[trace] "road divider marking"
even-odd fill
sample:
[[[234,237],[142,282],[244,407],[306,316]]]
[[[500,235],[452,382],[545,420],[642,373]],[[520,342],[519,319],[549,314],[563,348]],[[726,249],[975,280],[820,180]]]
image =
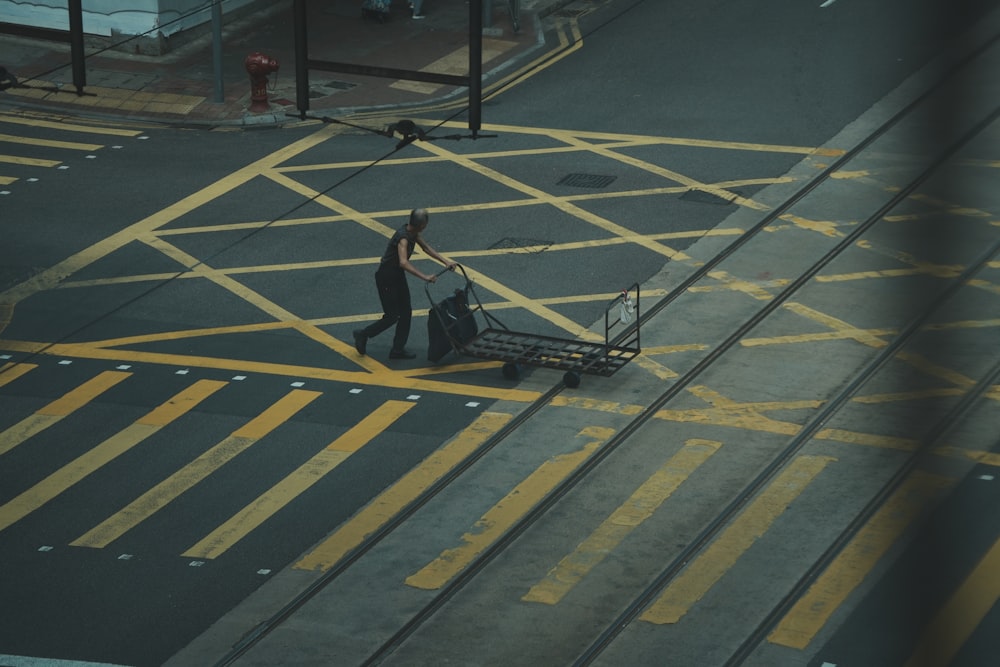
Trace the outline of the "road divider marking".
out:
[[[308,461],[258,497],[218,528],[181,555],[186,557],[212,559],[219,556],[306,490],[318,482],[329,472],[380,434],[416,405],[412,402],[391,400],[382,405]]]
[[[25,516],[41,507],[78,482],[157,432],[195,407],[202,401],[226,385],[225,382],[202,380],[180,392],[167,402],[155,408],[130,426],[109,438],[0,507],[0,531],[5,529]]]
[[[768,637],[770,643],[798,649],[805,649],[834,612],[858,586],[908,526],[912,524],[940,494],[954,483],[952,479],[917,471],[899,488],[874,515],[782,619]]]
[[[452,470],[475,451],[480,445],[497,432],[512,419],[512,415],[506,413],[484,412],[467,428],[384,491],[294,565],[294,569],[317,571],[329,570],[346,556],[387,523],[426,490]]]
[[[168,504],[264,437],[319,396],[320,392],[293,390],[229,436],[94,528],[69,544],[73,546],[96,548],[103,548]]]
[[[715,441],[699,439],[691,439],[655,473],[644,482],[625,503],[614,512],[572,552],[551,569],[543,580],[533,586],[521,599],[530,602],[537,602],[553,605],[557,603],[633,531],[654,513],[693,472],[716,452],[722,443]]]
[[[99,150],[104,146],[100,144],[96,144],[45,139],[29,137],[24,137],[0,133],[0,142],[13,143],[17,144],[69,150],[74,150],[91,152]]]
[[[37,364],[23,363],[19,363],[7,362],[0,369],[0,386],[6,385],[16,380],[37,367]]]
[[[55,400],[19,422],[0,433],[0,455],[10,451],[30,438],[53,425],[130,376],[131,372],[105,371]],[[0,376],[1,384],[5,384],[7,380],[6,373]]]
[[[588,427],[579,432],[577,437],[592,439],[576,451],[556,456],[545,462],[481,517],[472,530],[462,536],[463,545],[442,552],[439,557],[406,579],[406,583],[412,587],[430,590],[440,588],[469,565],[472,561],[537,504],[561,481],[576,469],[613,435],[614,429],[599,427]]]
[[[792,461],[734,521],[723,533],[683,570],[680,574],[646,610],[639,619],[656,624],[672,624],[678,622],[722,577],[753,544],[757,539],[763,536],[774,522],[828,464],[836,459],[824,456],[802,456]]]

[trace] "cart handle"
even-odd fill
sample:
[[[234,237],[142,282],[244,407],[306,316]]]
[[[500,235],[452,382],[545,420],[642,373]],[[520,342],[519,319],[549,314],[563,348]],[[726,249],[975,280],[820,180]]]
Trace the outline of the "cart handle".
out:
[[[454,270],[453,268],[445,267],[434,275],[435,278],[439,277],[450,271]],[[468,282],[468,276],[464,268],[461,264],[456,263],[455,265],[461,272],[466,281]]]

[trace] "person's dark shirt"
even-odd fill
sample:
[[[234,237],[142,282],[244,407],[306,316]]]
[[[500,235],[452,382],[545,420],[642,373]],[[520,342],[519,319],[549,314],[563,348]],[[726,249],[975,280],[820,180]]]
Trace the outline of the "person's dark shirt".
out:
[[[380,268],[389,268],[402,269],[399,265],[398,244],[404,238],[408,239],[407,252],[407,259],[411,258],[416,246],[417,232],[408,232],[406,224],[393,234],[380,261]]]

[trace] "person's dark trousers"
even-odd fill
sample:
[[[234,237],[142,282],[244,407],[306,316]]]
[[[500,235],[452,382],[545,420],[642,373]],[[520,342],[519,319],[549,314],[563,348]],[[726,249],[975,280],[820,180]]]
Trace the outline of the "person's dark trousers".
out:
[[[381,319],[362,330],[366,337],[373,337],[396,324],[392,350],[403,350],[408,339],[411,323],[412,311],[410,294],[405,274],[401,269],[384,271],[378,270],[375,275],[378,292],[384,314]]]

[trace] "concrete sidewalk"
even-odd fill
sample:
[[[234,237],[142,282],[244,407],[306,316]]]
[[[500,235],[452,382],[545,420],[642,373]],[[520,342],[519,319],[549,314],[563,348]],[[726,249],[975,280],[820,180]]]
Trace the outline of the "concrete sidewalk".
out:
[[[81,96],[73,82],[69,43],[6,35],[0,41],[0,64],[17,77],[21,85],[0,93],[0,109],[32,109],[83,116],[172,123],[182,125],[265,125],[297,120],[302,113],[296,106],[296,92],[292,3],[282,1],[233,19],[223,18],[222,98],[219,102],[210,32],[159,57],[128,53],[123,49],[86,49],[86,85]],[[465,0],[427,0],[422,20],[412,19],[410,10],[402,0],[395,0],[387,22],[363,19],[358,0],[327,0],[307,3],[309,59],[342,63],[460,75],[468,73],[469,7]],[[342,116],[361,111],[410,106],[467,94],[465,88],[378,77],[310,71],[310,115]],[[483,0],[492,10],[483,25],[483,87],[540,54],[544,46],[539,20],[572,0],[521,0],[516,32],[506,2]],[[255,51],[277,59],[281,69],[269,78],[267,111],[250,112],[251,90],[243,59]]]

